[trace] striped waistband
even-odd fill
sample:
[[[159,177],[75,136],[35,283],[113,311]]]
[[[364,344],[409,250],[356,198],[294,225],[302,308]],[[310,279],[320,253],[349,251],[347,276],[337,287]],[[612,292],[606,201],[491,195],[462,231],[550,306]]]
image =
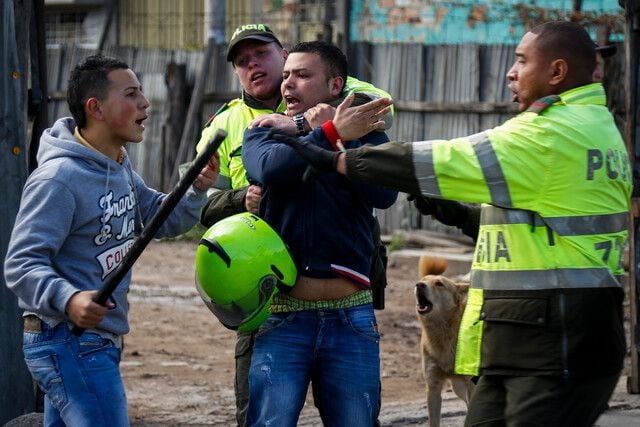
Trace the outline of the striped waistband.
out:
[[[298,299],[284,293],[279,293],[274,296],[270,309],[270,313],[283,313],[310,310],[329,309],[334,309],[349,308],[361,305],[372,303],[372,296],[370,291],[366,290],[360,290],[346,297],[332,300],[320,300],[314,301]]]

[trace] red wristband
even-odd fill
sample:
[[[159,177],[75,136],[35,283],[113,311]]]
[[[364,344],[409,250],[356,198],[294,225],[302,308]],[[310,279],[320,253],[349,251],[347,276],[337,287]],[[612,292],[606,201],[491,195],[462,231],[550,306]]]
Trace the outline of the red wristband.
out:
[[[341,141],[342,139],[338,133],[332,121],[333,120],[327,120],[321,127],[326,137],[329,141],[335,151],[342,151],[338,145],[338,141]]]

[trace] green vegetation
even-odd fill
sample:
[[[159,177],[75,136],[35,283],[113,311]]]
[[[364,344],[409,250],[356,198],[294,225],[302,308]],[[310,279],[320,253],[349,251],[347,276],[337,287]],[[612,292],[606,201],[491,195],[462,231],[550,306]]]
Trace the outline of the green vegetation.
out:
[[[406,243],[405,235],[403,234],[394,233],[391,238],[391,240],[388,245],[386,250],[390,253],[396,250],[397,250],[401,249],[405,247]]]

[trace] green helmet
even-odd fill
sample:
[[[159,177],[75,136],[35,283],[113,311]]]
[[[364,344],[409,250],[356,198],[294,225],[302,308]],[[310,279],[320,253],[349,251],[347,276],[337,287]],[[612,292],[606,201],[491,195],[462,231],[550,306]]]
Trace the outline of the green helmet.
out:
[[[250,213],[241,213],[221,220],[206,231],[201,240],[196,251],[196,288],[207,306],[226,328],[247,332],[257,329],[269,314],[269,307],[273,297],[282,286],[291,287],[296,283],[297,271],[287,247],[280,237],[264,220]]]

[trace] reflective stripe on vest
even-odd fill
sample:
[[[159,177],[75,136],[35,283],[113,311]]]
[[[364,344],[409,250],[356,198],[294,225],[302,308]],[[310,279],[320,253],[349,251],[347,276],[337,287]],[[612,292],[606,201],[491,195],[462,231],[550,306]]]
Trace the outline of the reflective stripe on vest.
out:
[[[435,173],[433,158],[433,141],[420,141],[413,143],[414,163],[416,177],[420,188],[423,194],[428,194],[440,197],[442,196]]]
[[[455,357],[455,373],[461,375],[468,375],[475,376],[479,374],[479,370],[481,358],[481,350],[484,322],[479,320],[483,304],[483,290],[474,288],[468,290],[467,303],[460,324]]]
[[[492,204],[505,207],[512,207],[512,203],[507,182],[489,138],[485,131],[459,140],[460,146],[468,146],[475,154],[475,167],[479,166],[481,175],[483,190],[488,192]],[[416,178],[423,195],[448,198],[443,192],[439,182],[434,159],[434,150],[435,144],[447,143],[446,141],[434,140],[413,142],[413,159]]]
[[[471,282],[473,287],[488,290],[538,290],[560,288],[570,288],[574,287],[587,288],[616,287],[622,287],[622,276],[613,276],[608,268],[559,268],[552,270],[499,271],[473,270],[471,274]]]
[[[483,172],[485,180],[491,194],[492,204],[505,207],[511,207],[512,204],[507,183],[496,154],[493,148],[486,132],[482,132],[468,137],[471,142]]]
[[[601,234],[616,233],[628,230],[628,218],[629,214],[625,212],[609,214],[572,216],[562,217],[548,217],[542,218],[539,214],[529,211],[499,209],[487,206],[483,212],[483,225],[510,224],[528,224],[533,227],[542,226],[547,226],[561,236],[571,236],[600,233]]]
[[[559,217],[544,217],[534,212],[483,205],[477,243],[473,261],[471,286],[484,289],[499,290],[621,287],[620,277],[624,274],[622,260],[627,234],[628,212],[606,214]]]

